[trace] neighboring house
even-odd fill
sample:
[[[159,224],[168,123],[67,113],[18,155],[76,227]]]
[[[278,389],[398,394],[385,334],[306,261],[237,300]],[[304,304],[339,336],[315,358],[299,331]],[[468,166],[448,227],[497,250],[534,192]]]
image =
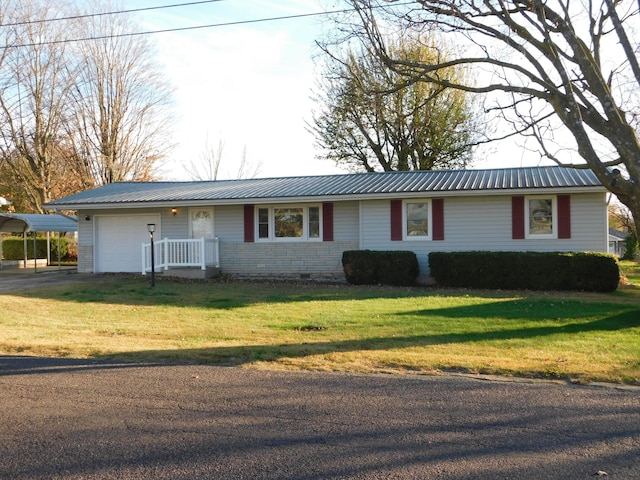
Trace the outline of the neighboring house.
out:
[[[393,172],[200,182],[135,182],[115,183],[50,202],[46,208],[61,210],[76,210],[79,218],[78,269],[83,272],[140,272],[149,269],[149,249],[143,250],[142,244],[150,242],[146,224],[155,224],[155,242],[170,239],[156,250],[156,269],[176,264],[169,256],[179,249],[188,250],[187,239],[204,238],[197,250],[203,251],[208,265],[218,265],[223,273],[240,277],[276,277],[344,280],[341,259],[343,251],[358,249],[385,250],[411,250],[418,255],[421,276],[429,275],[428,254],[433,251],[608,251],[608,227],[606,191],[590,170],[555,167],[509,169]]]
[[[626,250],[625,240],[629,234],[627,232],[621,231],[610,227],[609,232],[609,252],[618,256],[621,257],[623,256]]]

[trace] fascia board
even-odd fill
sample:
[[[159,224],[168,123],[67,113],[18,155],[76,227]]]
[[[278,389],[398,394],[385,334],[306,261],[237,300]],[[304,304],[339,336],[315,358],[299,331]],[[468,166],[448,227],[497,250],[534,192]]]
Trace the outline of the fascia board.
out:
[[[259,204],[317,203],[321,202],[379,200],[399,198],[412,198],[486,196],[499,196],[574,193],[606,193],[607,189],[601,186],[581,187],[531,188],[484,190],[425,191],[415,192],[401,192],[312,196],[222,199],[180,200],[173,200],[129,202],[115,202],[58,204],[50,205],[45,204],[45,208],[60,210],[102,210],[118,208],[162,208],[200,206]]]

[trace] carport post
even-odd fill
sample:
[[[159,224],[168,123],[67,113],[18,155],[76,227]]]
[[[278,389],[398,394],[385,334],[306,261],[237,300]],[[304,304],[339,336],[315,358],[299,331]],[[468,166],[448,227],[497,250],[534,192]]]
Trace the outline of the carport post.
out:
[[[60,240],[61,232],[58,232],[58,237],[57,241],[58,243],[57,248],[58,266],[58,270],[62,269],[61,268],[61,261],[60,244]]]
[[[37,235],[35,231],[33,231],[33,241],[34,261],[34,273],[37,273]]]
[[[27,268],[28,256],[28,247],[27,232],[26,228],[24,229],[23,230],[23,245],[24,259],[24,263],[23,267],[26,269]]]

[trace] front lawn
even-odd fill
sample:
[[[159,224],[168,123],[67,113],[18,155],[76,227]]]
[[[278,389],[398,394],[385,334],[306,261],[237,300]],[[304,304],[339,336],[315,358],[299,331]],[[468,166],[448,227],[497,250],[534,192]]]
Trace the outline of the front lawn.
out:
[[[93,284],[83,284],[0,295],[0,354],[103,358],[131,361],[197,363],[245,366],[255,368],[328,370],[364,372],[433,373],[449,371],[550,378],[565,378],[575,381],[605,381],[640,384],[640,287],[630,285],[612,294],[506,292],[346,286],[284,283],[222,282],[184,283],[160,279],[153,290],[145,279],[105,275]]]
[[[640,288],[640,263],[632,261],[627,260],[625,261],[620,261],[620,269],[626,284],[634,286]]]

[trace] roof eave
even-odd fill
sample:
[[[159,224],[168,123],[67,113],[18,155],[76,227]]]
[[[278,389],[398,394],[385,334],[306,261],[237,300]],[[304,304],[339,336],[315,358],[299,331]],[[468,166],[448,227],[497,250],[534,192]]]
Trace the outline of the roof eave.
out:
[[[45,204],[45,208],[57,210],[104,210],[116,208],[155,208],[221,205],[264,204],[281,203],[310,203],[344,201],[359,201],[366,200],[404,198],[419,198],[473,196],[529,195],[567,193],[606,193],[607,189],[600,185],[590,185],[590,186],[500,189],[437,191],[396,192],[382,193],[351,194],[284,197],[269,197],[189,200],[185,199],[172,199],[152,201],[135,201],[68,203],[53,203]]]

